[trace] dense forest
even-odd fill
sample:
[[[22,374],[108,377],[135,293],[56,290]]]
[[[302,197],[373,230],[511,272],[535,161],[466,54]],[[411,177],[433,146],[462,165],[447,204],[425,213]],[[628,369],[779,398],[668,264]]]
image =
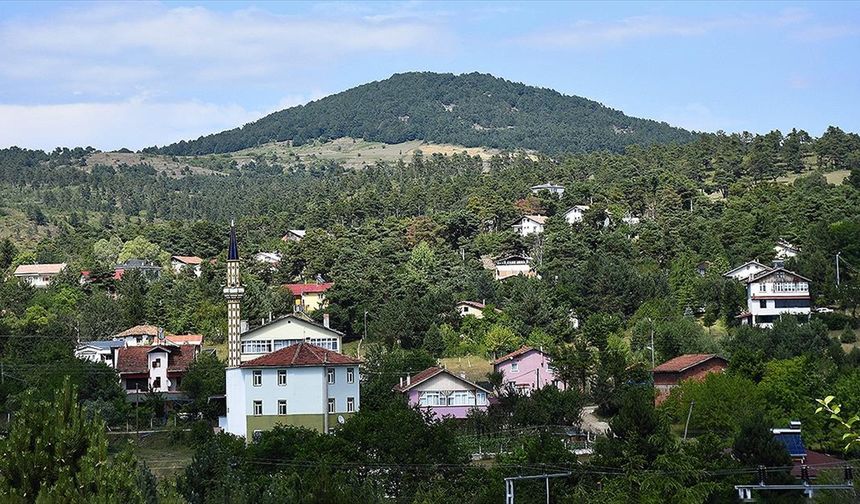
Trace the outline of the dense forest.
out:
[[[691,141],[551,156],[505,152],[486,161],[463,154],[424,156],[352,171],[326,162],[281,166],[262,155],[248,163],[210,167],[216,174],[169,177],[146,164],[118,167],[88,166],[88,149],[59,149],[50,153],[13,148],[0,151],[0,219],[9,224],[0,243],[0,270],[8,274],[20,263],[65,261],[71,266],[46,289],[33,290],[10,278],[0,284],[0,401],[5,412],[15,412],[8,438],[0,442],[0,492],[22,491],[12,483],[51,480],[43,499],[122,494],[130,502],[461,502],[500,502],[505,476],[571,470],[572,477],[552,483],[556,502],[726,502],[734,498],[733,484],[752,482],[756,465],[772,467],[774,480],[790,481],[785,455],[768,430],[799,418],[808,446],[855,460],[858,448],[842,454],[841,426],[815,413],[815,399],[834,394],[847,412],[860,412],[860,349],[856,348],[857,310],[860,299],[860,179],[860,136],[832,127],[817,139],[802,131],[698,136]],[[150,473],[168,465],[165,461],[147,468],[126,448],[108,457],[103,426],[164,417],[163,403],[156,396],[132,410],[109,368],[73,359],[71,349],[77,339],[103,339],[138,322],[156,324],[171,332],[200,332],[210,344],[224,340],[226,314],[221,289],[229,218],[237,219],[246,296],[242,312],[252,323],[291,311],[292,300],[281,284],[320,277],[334,282],[327,309],[333,325],[353,340],[364,334],[363,314],[368,313],[360,412],[330,436],[289,428],[270,431],[250,445],[225,435],[212,436],[205,419],[173,433],[172,442],[194,451],[174,476],[156,482]],[[390,390],[399,378],[445,359],[489,360],[524,343],[552,349],[553,364],[571,389],[561,392],[551,388],[528,397],[513,395],[462,423],[429,421]],[[746,302],[742,286],[721,276],[728,268],[752,259],[769,262],[777,239],[788,239],[803,251],[786,266],[810,279],[815,306],[832,309],[807,321],[787,318],[768,330],[739,326],[735,318]],[[718,353],[730,359],[729,372],[680,387],[657,409],[649,376],[652,333],[657,363],[683,353]],[[592,459],[578,463],[556,430],[577,425],[583,405],[594,404],[614,433],[597,441]],[[223,361],[205,356],[182,382],[193,399],[185,412],[211,420],[215,415],[206,397],[223,392]],[[157,280],[130,273],[116,282],[110,268],[128,258],[142,258],[166,265],[171,253],[207,258],[201,275],[164,273]],[[81,456],[87,484],[74,488],[67,473],[36,474],[26,469],[45,462],[27,448],[47,439],[88,449],[50,454],[60,460]],[[526,251],[541,277],[495,281],[480,258]],[[510,229],[518,216],[535,213],[549,216],[544,234],[522,238]],[[490,304],[483,319],[459,318],[453,305],[464,298]],[[507,447],[490,465],[470,464],[469,456],[486,443]],[[540,482],[519,487],[518,502],[545,502]],[[529,186],[549,181],[566,185],[563,198],[529,192]],[[582,223],[570,225],[559,215],[574,204],[590,204]],[[276,269],[253,260],[258,251],[278,251],[284,257]],[[282,242],[284,231],[299,228],[308,232],[301,242]],[[75,428],[61,428],[47,418],[56,408]],[[692,402],[696,401],[686,442],[679,437]],[[841,252],[841,279],[837,287],[833,258]],[[637,226],[621,222],[625,214],[641,217]],[[80,284],[80,270],[90,270],[91,283]],[[800,502],[782,494],[777,502]]]
[[[553,90],[533,87],[478,73],[457,75],[426,72],[415,72],[395,75],[385,80],[366,84],[307,104],[276,112],[242,127],[159,148],[153,147],[143,151],[174,155],[195,155],[231,152],[275,141],[292,141],[295,146],[312,140],[350,137],[392,143],[418,139],[473,147],[482,146],[509,149],[533,149],[548,153],[606,150],[620,152],[627,145],[692,141],[693,136],[690,132],[654,121],[629,117],[618,111],[581,97],[563,95]]]

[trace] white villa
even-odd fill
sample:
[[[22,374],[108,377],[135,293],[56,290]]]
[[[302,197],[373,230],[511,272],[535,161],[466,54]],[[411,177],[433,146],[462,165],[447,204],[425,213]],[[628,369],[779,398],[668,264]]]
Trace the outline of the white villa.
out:
[[[515,232],[524,237],[533,234],[538,234],[543,233],[547,217],[540,215],[525,215],[517,223],[512,226]]]
[[[811,311],[810,280],[796,273],[787,270],[780,266],[771,268],[753,261],[747,263],[724,274],[726,276],[746,283],[748,310],[738,316],[744,324],[754,325],[760,327],[772,327],[773,323],[784,315],[797,315],[809,317]]]
[[[537,194],[543,191],[547,191],[551,194],[558,196],[560,198],[563,194],[565,190],[565,186],[557,184],[549,183],[545,183],[538,185],[532,186],[530,189],[532,193]]]
[[[494,278],[497,280],[502,280],[513,276],[522,275],[529,277],[535,277],[536,273],[531,265],[531,258],[527,256],[514,254],[500,258],[494,261]]]
[[[779,239],[774,247],[775,258],[784,260],[792,258],[797,256],[801,251],[799,247],[783,239]]]
[[[189,267],[197,277],[201,277],[202,269],[201,270],[203,260],[199,257],[195,256],[183,256],[175,255],[171,257],[171,268],[177,275]]]
[[[571,224],[582,222],[584,213],[590,209],[590,206],[586,205],[575,205],[569,209],[564,213],[564,217],[567,222]]]
[[[67,267],[66,263],[53,263],[49,264],[35,264],[19,265],[15,270],[13,274],[15,277],[35,288],[46,288],[54,277],[63,271]]]

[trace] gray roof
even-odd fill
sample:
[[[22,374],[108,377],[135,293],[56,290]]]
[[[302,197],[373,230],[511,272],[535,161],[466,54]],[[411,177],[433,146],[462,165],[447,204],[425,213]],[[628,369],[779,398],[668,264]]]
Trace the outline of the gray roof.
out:
[[[125,346],[125,340],[99,340],[95,341],[79,342],[78,348],[88,346],[103,349],[120,348]]]

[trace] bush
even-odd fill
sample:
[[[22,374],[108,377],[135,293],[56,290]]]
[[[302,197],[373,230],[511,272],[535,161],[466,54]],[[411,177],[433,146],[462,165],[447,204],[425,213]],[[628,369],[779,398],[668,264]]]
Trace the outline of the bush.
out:
[[[857,337],[851,324],[846,324],[840,336],[840,342],[848,344],[857,342]]]
[[[849,323],[853,328],[855,320],[844,313],[834,312],[829,313],[817,313],[812,317],[822,321],[826,324],[829,330],[839,330],[843,328]]]

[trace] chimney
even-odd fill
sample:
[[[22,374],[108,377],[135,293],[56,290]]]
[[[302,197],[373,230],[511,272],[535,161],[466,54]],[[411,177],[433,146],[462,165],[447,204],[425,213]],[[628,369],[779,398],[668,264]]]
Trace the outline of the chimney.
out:
[[[402,388],[404,384],[404,380],[402,376],[400,377],[399,378],[399,386]]]
[[[324,313],[323,316],[323,324],[325,328],[330,328],[330,317],[329,313]]]
[[[406,384],[407,386],[411,385],[411,376],[407,374],[406,379]]]

